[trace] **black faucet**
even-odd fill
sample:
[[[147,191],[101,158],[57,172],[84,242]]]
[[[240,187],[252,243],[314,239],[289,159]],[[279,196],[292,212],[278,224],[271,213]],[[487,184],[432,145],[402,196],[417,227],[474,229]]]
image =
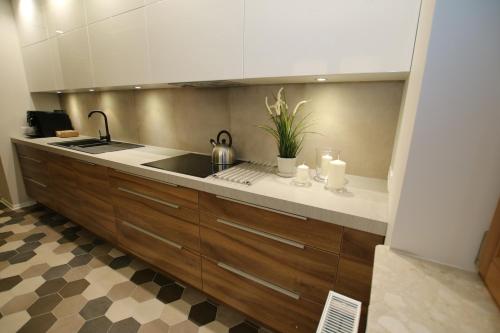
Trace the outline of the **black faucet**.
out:
[[[105,113],[99,110],[93,110],[95,111],[91,111],[88,115],[88,119],[89,118],[95,113],[103,114],[101,115],[104,117],[106,134],[105,136],[102,136],[100,131],[99,129],[99,134],[100,140],[106,140],[107,143],[111,142],[111,139],[109,131],[107,117]]]

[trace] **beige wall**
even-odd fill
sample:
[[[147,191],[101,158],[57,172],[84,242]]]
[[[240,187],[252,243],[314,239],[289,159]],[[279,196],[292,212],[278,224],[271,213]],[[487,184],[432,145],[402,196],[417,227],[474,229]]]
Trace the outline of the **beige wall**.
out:
[[[17,160],[14,154],[14,148],[10,141],[10,137],[21,134],[21,126],[26,125],[26,111],[30,109],[49,110],[60,107],[57,96],[53,94],[29,94],[22,59],[15,23],[9,1],[0,0],[0,40],[2,44],[2,50],[0,54],[0,77],[1,81],[0,98],[0,160],[2,164],[0,171],[1,197],[14,206],[24,203],[29,200],[25,192]]]
[[[102,109],[108,114],[112,138],[207,153],[212,150],[207,140],[215,137],[219,130],[228,128],[233,135],[234,143],[239,158],[262,161],[274,161],[278,151],[271,137],[255,126],[268,122],[264,101],[265,96],[272,96],[281,86],[263,85],[242,87],[207,89],[162,89],[65,94],[61,96],[61,103],[70,115],[75,127],[84,134],[95,136],[98,128],[102,126],[102,119],[87,119],[87,113],[93,109]],[[348,173],[377,178],[386,178],[390,162],[400,106],[403,86],[402,81],[386,82],[301,84],[284,85],[289,106],[293,108],[296,103],[303,99],[310,100],[303,112],[311,112],[315,124],[312,129],[322,135],[307,135],[302,153],[298,156],[299,162],[304,161],[313,167],[316,147],[331,147],[342,151],[342,158],[348,162]]]

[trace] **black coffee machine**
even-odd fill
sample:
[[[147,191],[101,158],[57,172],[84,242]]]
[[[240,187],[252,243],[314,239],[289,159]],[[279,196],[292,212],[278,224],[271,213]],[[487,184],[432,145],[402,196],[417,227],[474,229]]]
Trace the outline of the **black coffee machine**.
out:
[[[64,112],[64,110],[55,110],[53,111],[27,111],[27,123],[32,129],[31,133],[27,135],[31,137],[49,137],[56,136],[55,131],[64,130],[74,130],[70,119],[67,113]]]

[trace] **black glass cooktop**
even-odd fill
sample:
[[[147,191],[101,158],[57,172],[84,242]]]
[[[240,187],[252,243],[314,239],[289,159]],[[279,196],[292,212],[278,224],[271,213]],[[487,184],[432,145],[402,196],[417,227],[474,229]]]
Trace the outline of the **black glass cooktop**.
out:
[[[212,156],[192,153],[188,153],[188,154],[177,156],[143,164],[142,165],[155,168],[189,175],[204,178],[220,171],[227,169],[241,162],[239,161],[232,165],[213,165],[211,162],[211,157]]]

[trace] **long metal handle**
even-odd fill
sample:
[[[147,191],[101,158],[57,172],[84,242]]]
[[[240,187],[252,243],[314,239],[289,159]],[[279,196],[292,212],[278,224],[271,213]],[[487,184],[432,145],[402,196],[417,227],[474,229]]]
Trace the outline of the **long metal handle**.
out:
[[[160,241],[168,245],[178,249],[182,249],[182,246],[179,244],[166,239],[161,237],[141,228],[134,225],[130,223],[123,221],[121,222],[126,225],[128,225],[127,226],[136,230],[147,235]]]
[[[174,187],[179,187],[179,185],[165,181],[155,179],[148,177],[143,176],[132,173],[114,169],[115,172],[127,175],[129,175],[144,179],[157,182],[168,185]]]
[[[306,221],[309,218],[298,215],[281,211],[274,209],[256,205],[245,202],[238,200],[221,196],[217,195],[216,196],[217,198],[232,202],[233,202],[245,205],[256,208],[261,209],[272,212],[287,216]]]
[[[283,288],[254,276],[228,265],[218,261],[217,265],[222,268],[235,274],[259,284],[273,290],[292,298],[297,300],[300,299],[300,295]]]
[[[146,195],[130,190],[120,187],[118,187],[118,190],[124,192],[152,201],[167,206],[171,208],[175,208],[176,209],[180,208],[180,206],[175,204],[158,199],[150,196]]]
[[[33,183],[42,187],[47,188],[47,185],[33,179],[28,177],[24,177],[24,179]]]
[[[32,161],[36,163],[42,163],[42,161],[28,156],[20,154],[19,157],[24,159]]]
[[[305,246],[303,244],[283,238],[270,234],[260,231],[238,224],[225,220],[217,218],[216,221],[225,225],[244,231],[257,235],[273,240],[280,242],[284,244],[292,246],[297,248],[304,249]]]

